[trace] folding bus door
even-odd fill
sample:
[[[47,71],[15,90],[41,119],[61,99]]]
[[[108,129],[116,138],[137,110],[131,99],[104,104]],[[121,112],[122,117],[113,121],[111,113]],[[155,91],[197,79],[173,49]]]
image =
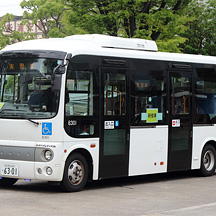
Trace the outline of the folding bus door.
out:
[[[127,78],[126,69],[102,68],[100,69],[101,87],[100,91],[101,93],[101,99],[100,106],[101,110],[100,129],[100,157],[99,174],[99,178],[103,178],[124,176],[128,175],[128,161],[129,155],[128,151],[129,139],[129,129],[128,106],[128,97]]]
[[[191,109],[192,111],[191,105],[192,101],[191,92],[191,72],[170,72],[169,75],[169,134],[168,157],[168,171],[183,170],[190,169],[191,165],[192,139],[192,120]]]

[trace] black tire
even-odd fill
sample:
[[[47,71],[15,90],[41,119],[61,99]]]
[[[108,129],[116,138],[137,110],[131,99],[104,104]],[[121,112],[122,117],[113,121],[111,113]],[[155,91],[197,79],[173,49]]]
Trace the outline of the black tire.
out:
[[[73,153],[75,154],[70,155],[65,164],[64,172],[63,176],[63,180],[61,182],[61,186],[64,191],[71,192],[76,192],[82,190],[86,184],[88,177],[88,165],[87,161],[84,156],[78,153]]]
[[[211,145],[206,145],[203,150],[202,153],[201,159],[201,163],[200,174],[203,176],[211,176],[215,173],[216,161],[216,152],[215,148]]]
[[[8,187],[14,185],[18,180],[19,179],[7,178],[4,178],[0,179],[0,187]]]

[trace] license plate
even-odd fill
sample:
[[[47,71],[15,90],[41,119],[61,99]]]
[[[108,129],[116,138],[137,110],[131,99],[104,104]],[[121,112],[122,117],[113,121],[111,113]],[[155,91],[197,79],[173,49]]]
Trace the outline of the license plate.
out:
[[[1,173],[2,177],[3,175],[10,176],[18,176],[18,165],[14,164],[3,164],[1,169]]]

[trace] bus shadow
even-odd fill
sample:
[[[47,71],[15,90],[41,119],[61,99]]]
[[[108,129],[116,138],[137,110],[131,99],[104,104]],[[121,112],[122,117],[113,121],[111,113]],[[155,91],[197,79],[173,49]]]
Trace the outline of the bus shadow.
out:
[[[0,190],[14,191],[27,192],[44,193],[58,193],[62,192],[62,190],[59,183],[51,183],[44,181],[36,181],[26,182],[23,180],[19,180],[15,185],[6,187],[0,186]]]
[[[85,190],[92,190],[105,188],[116,187],[125,187],[129,189],[133,189],[133,185],[146,184],[160,182],[177,180],[178,179],[182,179],[199,177],[196,172],[190,171],[179,171],[177,172],[168,173],[158,174],[152,174],[139,176],[129,177],[125,177],[110,179],[104,179],[99,181],[95,181],[91,182],[86,185]]]
[[[160,174],[155,174],[147,175],[132,177],[125,177],[109,179],[105,179],[97,181],[88,182],[84,189],[84,191],[104,189],[108,188],[117,187],[124,187],[129,189],[133,189],[133,185],[146,184],[158,182],[171,181],[179,179],[194,178],[198,176],[193,172],[191,171],[183,171],[181,172],[176,172]],[[51,182],[37,181],[36,180],[29,182],[27,182],[20,180],[14,185],[9,187],[0,187],[0,190],[20,191],[27,192],[48,193],[65,193],[65,192],[61,190],[60,183],[55,182]]]

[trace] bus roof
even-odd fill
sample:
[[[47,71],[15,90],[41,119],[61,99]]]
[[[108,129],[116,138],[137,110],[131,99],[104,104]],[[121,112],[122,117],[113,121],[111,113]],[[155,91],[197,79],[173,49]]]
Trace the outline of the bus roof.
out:
[[[134,58],[140,59],[159,60],[181,62],[195,63],[216,64],[216,57],[208,56],[187,54],[175,53],[158,52],[157,46],[155,42],[153,41],[141,39],[132,39],[116,37],[104,35],[86,34],[88,35],[75,35],[62,38],[39,39],[26,41],[13,44],[6,47],[2,49],[0,53],[4,52],[21,51],[26,50],[28,51],[39,50],[61,51],[73,54],[71,56],[80,55],[88,55],[107,56],[111,57]]]

